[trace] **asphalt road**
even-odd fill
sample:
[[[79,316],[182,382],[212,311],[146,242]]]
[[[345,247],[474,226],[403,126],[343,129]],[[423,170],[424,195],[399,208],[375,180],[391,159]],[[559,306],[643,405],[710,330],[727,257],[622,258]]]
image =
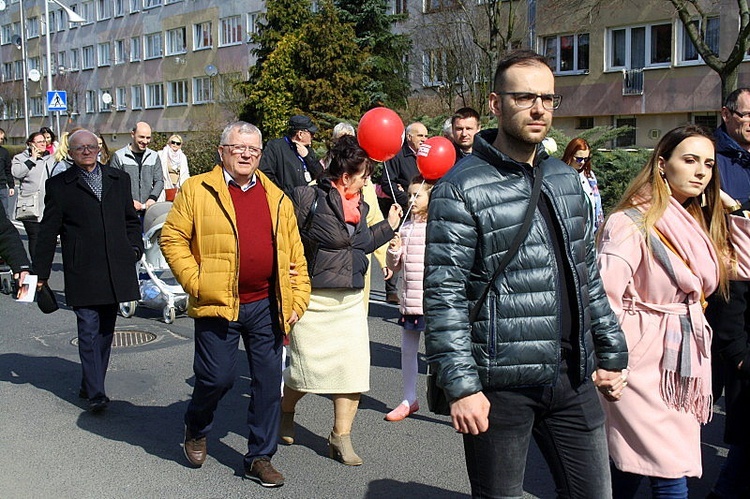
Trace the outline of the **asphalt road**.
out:
[[[158,338],[145,346],[114,348],[107,380],[108,393],[113,401],[104,415],[90,415],[77,395],[80,378],[77,350],[71,341],[76,337],[74,313],[65,307],[50,316],[43,315],[34,304],[21,304],[2,294],[0,300],[0,498],[224,498],[247,497],[304,498],[458,498],[470,495],[460,438],[451,428],[447,418],[430,414],[424,401],[421,411],[399,423],[384,422],[384,416],[401,397],[398,313],[396,307],[383,302],[382,281],[374,283],[369,324],[372,356],[371,391],[364,394],[353,432],[354,447],[366,463],[362,467],[347,467],[328,458],[326,439],[332,426],[332,404],[328,398],[308,394],[297,407],[297,441],[292,447],[280,446],[273,463],[287,477],[284,487],[269,490],[242,478],[242,456],[246,447],[244,417],[247,400],[247,364],[242,361],[234,388],[223,399],[216,414],[215,427],[208,439],[209,458],[201,469],[189,468],[182,453],[183,415],[191,393],[193,342],[192,320],[182,315],[171,326],[161,322],[161,312],[139,307],[135,317],[118,319],[117,330],[151,332]],[[726,451],[720,437],[725,417],[719,412],[705,430],[704,480],[691,480],[691,497],[705,497],[714,481]],[[530,449],[525,485],[526,497],[554,497],[554,489],[546,465],[535,448]],[[61,266],[58,254],[50,284],[63,304]],[[420,376],[418,393],[424,393],[424,376]],[[427,368],[422,357],[419,370],[424,374]]]

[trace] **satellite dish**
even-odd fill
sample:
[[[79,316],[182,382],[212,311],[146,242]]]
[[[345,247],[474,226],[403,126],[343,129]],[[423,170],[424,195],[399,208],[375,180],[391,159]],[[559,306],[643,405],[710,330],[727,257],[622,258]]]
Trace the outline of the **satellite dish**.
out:
[[[112,100],[113,100],[111,94],[107,92],[106,92],[102,94],[101,99],[103,103],[107,105],[111,104]]]
[[[217,68],[212,64],[208,64],[210,65],[205,66],[204,71],[206,75],[211,77],[216,76],[219,72]]]
[[[28,73],[28,79],[34,82],[38,82],[41,78],[41,74],[39,70],[35,69],[31,69]]]
[[[16,34],[11,37],[11,43],[15,45],[16,47],[20,48],[22,43],[22,40],[20,36]]]
[[[4,11],[6,8],[6,2],[4,0],[0,0],[0,11]]]

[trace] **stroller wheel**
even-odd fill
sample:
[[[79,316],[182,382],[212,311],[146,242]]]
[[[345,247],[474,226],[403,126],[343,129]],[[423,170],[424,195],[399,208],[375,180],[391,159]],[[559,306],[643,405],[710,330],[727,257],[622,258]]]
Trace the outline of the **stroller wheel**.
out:
[[[165,307],[163,310],[163,317],[164,321],[166,324],[170,324],[174,322],[176,314],[175,308],[173,307]]]
[[[123,302],[119,304],[119,311],[122,316],[126,318],[132,317],[135,314],[137,306],[137,301],[131,301],[127,302]]]

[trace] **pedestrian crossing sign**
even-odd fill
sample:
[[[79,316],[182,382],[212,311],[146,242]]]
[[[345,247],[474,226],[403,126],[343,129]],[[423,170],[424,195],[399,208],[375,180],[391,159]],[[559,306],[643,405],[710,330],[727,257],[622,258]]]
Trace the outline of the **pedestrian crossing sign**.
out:
[[[47,91],[47,107],[48,111],[67,111],[67,95],[66,91],[54,90],[56,91]]]

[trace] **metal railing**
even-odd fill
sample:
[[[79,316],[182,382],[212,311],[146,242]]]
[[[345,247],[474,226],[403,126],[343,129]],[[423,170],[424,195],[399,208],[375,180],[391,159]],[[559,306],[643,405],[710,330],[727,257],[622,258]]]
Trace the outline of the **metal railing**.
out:
[[[643,95],[644,82],[643,69],[638,69],[622,70],[623,78],[623,95]]]

